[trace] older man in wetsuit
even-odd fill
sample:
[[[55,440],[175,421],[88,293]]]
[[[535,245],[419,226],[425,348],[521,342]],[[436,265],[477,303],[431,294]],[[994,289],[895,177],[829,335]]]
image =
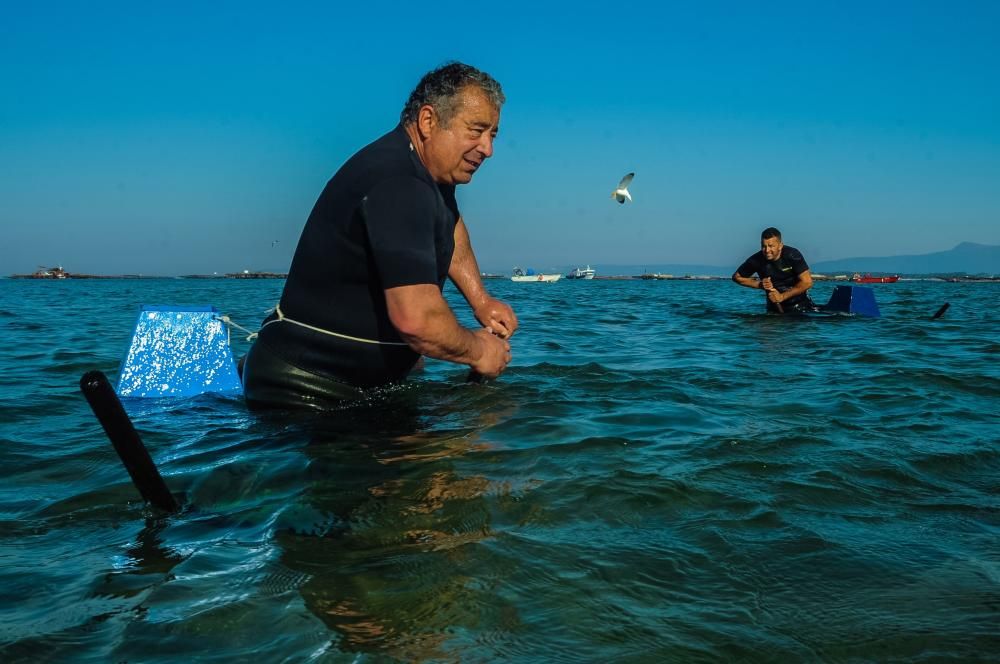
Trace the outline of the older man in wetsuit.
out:
[[[327,183],[303,229],[278,306],[264,322],[242,370],[246,399],[252,407],[330,407],[362,396],[364,389],[403,381],[422,355],[462,364],[484,377],[497,377],[512,359],[508,339],[519,326],[512,307],[492,297],[484,288],[465,222],[458,209],[454,187],[468,182],[492,153],[504,97],[500,84],[487,74],[462,63],[449,63],[423,76],[402,109],[400,125],[353,155]],[[450,278],[467,301],[482,328],[473,330],[461,326],[441,293],[446,279]]]
[[[785,313],[812,310],[816,308],[807,293],[813,284],[809,268],[800,251],[791,246],[783,245],[780,230],[770,226],[761,233],[761,250],[746,259],[732,276],[733,281],[745,287],[765,290],[767,298],[767,308],[769,312]]]

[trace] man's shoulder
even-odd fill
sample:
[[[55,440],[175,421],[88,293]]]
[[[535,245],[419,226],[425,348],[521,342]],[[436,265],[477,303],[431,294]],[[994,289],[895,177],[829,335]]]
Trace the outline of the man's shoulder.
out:
[[[426,170],[420,167],[419,161],[413,157],[408,136],[400,126],[359,150],[341,166],[327,184],[327,189],[331,191],[350,192],[353,197],[363,198],[377,188],[390,190],[401,185],[404,189],[433,191],[435,185]]]
[[[377,171],[396,172],[401,174],[413,171],[410,155],[409,140],[401,126],[397,127],[360,149],[346,162],[342,170],[355,169],[366,171]]]
[[[792,247],[788,245],[784,245],[782,249],[782,256],[790,260],[803,260],[803,256],[801,252],[796,248]]]

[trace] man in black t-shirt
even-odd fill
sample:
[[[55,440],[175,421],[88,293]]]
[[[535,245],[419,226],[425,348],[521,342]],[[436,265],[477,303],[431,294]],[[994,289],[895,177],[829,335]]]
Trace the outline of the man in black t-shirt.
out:
[[[808,265],[800,252],[791,246],[783,245],[780,231],[770,226],[761,233],[761,250],[746,259],[732,276],[733,281],[743,286],[765,290],[767,297],[767,311],[782,313],[816,309],[807,292],[813,284]]]
[[[362,389],[402,381],[422,355],[459,363],[486,377],[497,377],[511,360],[508,338],[519,326],[512,309],[485,291],[466,227],[455,199],[455,185],[468,183],[482,163],[492,155],[504,96],[499,84],[486,73],[460,63],[450,63],[425,75],[411,94],[395,129],[353,155],[326,185],[303,229],[277,309],[267,319],[247,356],[243,372],[246,399],[251,406],[325,407],[360,396]],[[473,331],[460,325],[441,293],[447,277],[454,281],[483,327]]]

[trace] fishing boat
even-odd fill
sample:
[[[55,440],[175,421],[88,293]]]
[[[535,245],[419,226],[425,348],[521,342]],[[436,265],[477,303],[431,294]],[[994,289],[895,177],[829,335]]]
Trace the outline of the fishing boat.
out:
[[[66,279],[72,276],[60,266],[54,267],[48,267],[40,266],[36,272],[29,274],[17,274],[11,275],[11,278],[20,279]]]
[[[592,268],[588,264],[586,268],[582,269],[578,267],[566,274],[566,279],[583,279],[590,280],[595,278],[596,271]]]
[[[879,277],[873,276],[869,273],[862,275],[859,273],[855,273],[852,278],[852,281],[856,283],[896,283],[899,279],[899,275],[885,276]]]
[[[512,272],[511,280],[515,282],[555,282],[559,280],[562,275],[557,273],[551,274],[536,273],[531,269],[523,270],[519,267],[515,267]]]

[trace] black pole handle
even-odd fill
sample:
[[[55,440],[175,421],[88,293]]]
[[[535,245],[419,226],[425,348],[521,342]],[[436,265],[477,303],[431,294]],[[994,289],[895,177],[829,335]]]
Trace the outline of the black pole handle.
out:
[[[932,321],[933,320],[940,318],[947,310],[950,306],[950,303],[945,302],[932,317]]]
[[[156,507],[169,512],[177,511],[179,505],[167,487],[105,374],[100,371],[90,371],[83,375],[80,381],[80,387],[95,415],[101,424],[135,485],[144,499]]]

